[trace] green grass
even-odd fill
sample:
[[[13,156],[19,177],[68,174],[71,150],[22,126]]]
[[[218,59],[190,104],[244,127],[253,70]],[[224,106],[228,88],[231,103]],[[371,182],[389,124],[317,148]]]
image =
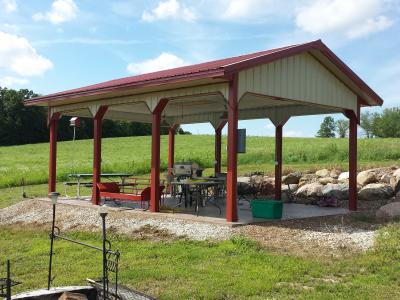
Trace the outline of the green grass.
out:
[[[154,242],[143,240],[133,240],[125,236],[110,236],[113,245],[122,252],[120,282],[162,299],[400,299],[400,224],[395,224],[382,229],[375,248],[367,253],[355,255],[351,258],[331,259],[303,258],[269,252],[261,248],[258,244],[241,237],[223,242],[198,242],[183,240],[164,242]],[[15,278],[24,282],[15,291],[45,287],[49,248],[48,234],[42,229],[23,228],[15,227],[0,227],[0,263],[9,257],[12,261],[12,270]],[[58,240],[55,245],[56,254],[54,263],[55,285],[83,284],[85,278],[98,278],[101,273],[100,265],[101,260],[100,253]],[[92,233],[66,233],[70,236],[95,245],[99,244],[99,235]]]
[[[289,170],[295,169],[300,170],[334,166],[347,169],[348,149],[348,139],[286,138],[283,143],[283,153],[284,169]],[[4,147],[0,147],[0,187],[18,186],[22,183],[29,184],[38,184],[47,182],[49,145],[41,144]],[[103,139],[103,172],[128,172],[137,175],[148,174],[150,170],[150,156],[151,150],[150,137],[129,137],[127,138],[113,138]],[[74,172],[92,172],[92,139],[73,142],[62,142],[58,144],[58,164],[57,175],[59,181],[66,179],[67,174]],[[261,171],[272,173],[274,166],[274,138],[266,137],[248,137],[247,142],[247,153],[239,155],[239,173],[247,173],[253,171]],[[400,139],[360,139],[359,144],[359,164],[364,167],[396,164],[400,158]],[[210,172],[214,162],[214,137],[205,135],[176,136],[176,161],[185,160],[196,161]],[[164,171],[167,165],[167,136],[163,136],[161,146],[161,166]],[[222,163],[226,166],[226,151],[223,151]],[[222,149],[226,149],[226,140],[224,136]]]

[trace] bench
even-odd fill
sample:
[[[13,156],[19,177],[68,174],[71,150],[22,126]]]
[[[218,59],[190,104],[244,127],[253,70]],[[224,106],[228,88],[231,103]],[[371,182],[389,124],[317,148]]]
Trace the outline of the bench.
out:
[[[78,182],[76,181],[70,181],[66,182],[63,182],[65,192],[65,196],[69,198],[71,198],[72,197],[68,195],[68,189],[66,188],[73,186],[77,186],[77,187],[79,191],[77,191],[77,198],[81,197],[80,196],[80,187],[83,186],[87,188],[92,188],[93,184],[92,182],[80,182],[78,187]]]
[[[101,198],[120,200],[125,200],[129,201],[140,202],[141,208],[144,208],[144,203],[147,202],[149,207],[151,192],[151,188],[149,187],[144,188],[141,192],[136,194],[126,193],[122,193],[120,190],[120,186],[115,182],[108,182],[106,183],[97,183],[97,187],[99,188]],[[164,186],[160,186],[160,196],[164,190]]]

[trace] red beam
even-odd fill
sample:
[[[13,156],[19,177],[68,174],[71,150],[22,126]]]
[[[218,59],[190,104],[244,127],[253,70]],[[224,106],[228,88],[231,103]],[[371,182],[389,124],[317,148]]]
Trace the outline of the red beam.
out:
[[[215,174],[220,173],[221,173],[221,153],[222,135],[222,130],[225,125],[228,122],[225,120],[223,120],[215,130]]]
[[[282,133],[283,125],[277,125],[275,129],[275,182],[275,200],[281,200],[282,182]]]
[[[92,204],[98,205],[100,201],[100,192],[96,184],[100,182],[101,172],[101,149],[102,127],[102,122],[105,114],[109,106],[100,106],[93,120],[93,145],[94,149],[93,160],[93,176],[92,199]]]
[[[161,115],[167,104],[168,100],[163,98],[157,105],[152,114],[152,145],[151,168],[151,186],[150,209],[151,212],[158,212],[159,210],[160,190],[159,192],[160,180],[160,135]]]
[[[48,119],[49,133],[49,142],[50,146],[49,157],[49,168],[48,187],[48,191],[49,193],[57,191],[56,190],[56,171],[57,149],[57,127],[58,121],[60,117],[60,113],[54,113],[51,117],[49,113],[49,117]]]
[[[356,116],[354,112],[347,113],[349,120],[349,210],[353,211],[357,210],[357,121],[358,123]]]
[[[168,174],[172,174],[173,167],[174,163],[174,158],[175,140],[176,129],[179,125],[178,124],[174,124],[173,126],[169,128],[168,150]]]
[[[228,155],[227,178],[227,189],[226,212],[226,218],[228,222],[235,222],[238,220],[237,209],[237,139],[238,117],[238,77],[237,73],[232,75],[232,77],[229,83],[228,111]]]

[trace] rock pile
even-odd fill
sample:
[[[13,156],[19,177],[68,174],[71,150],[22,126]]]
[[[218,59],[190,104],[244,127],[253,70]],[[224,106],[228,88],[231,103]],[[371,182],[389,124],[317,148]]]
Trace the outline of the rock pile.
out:
[[[312,173],[306,173],[294,172],[282,177],[282,199],[285,201],[292,201],[301,203],[316,204],[320,200],[324,198],[333,198],[337,200],[347,200],[349,196],[349,172],[341,172],[336,169],[322,169]],[[380,168],[365,170],[358,173],[357,180],[358,195],[360,200],[371,201],[392,199],[398,194],[400,200],[400,168],[390,167],[392,168]],[[275,183],[273,177],[257,175],[246,177],[239,177],[238,181],[248,189],[259,195],[269,197],[273,196]]]

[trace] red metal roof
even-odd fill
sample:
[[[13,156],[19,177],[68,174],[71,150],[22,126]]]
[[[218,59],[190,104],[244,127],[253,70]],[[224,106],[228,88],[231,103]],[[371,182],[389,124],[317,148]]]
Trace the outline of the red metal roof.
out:
[[[171,69],[117,79],[83,87],[56,93],[27,100],[26,105],[32,105],[42,102],[48,102],[54,100],[81,96],[96,95],[125,88],[134,87],[141,87],[149,85],[169,83],[179,81],[187,81],[195,79],[218,77],[223,77],[230,73],[236,72],[241,70],[258,64],[265,63],[287,56],[294,55],[308,50],[315,49],[321,50],[329,59],[363,90],[373,98],[381,105],[384,101],[371,89],[349,68],[327,47],[320,40],[299,44],[233,57],[208,62]]]

